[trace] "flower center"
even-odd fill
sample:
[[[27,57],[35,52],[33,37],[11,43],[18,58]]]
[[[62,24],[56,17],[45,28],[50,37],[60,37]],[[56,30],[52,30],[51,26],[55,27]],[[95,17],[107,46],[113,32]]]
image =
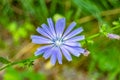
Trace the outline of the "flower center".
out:
[[[58,40],[54,42],[56,43],[55,44],[58,46],[59,46],[63,43],[62,42]]]
[[[56,47],[57,46],[58,47],[63,44],[63,40],[59,39],[57,39],[53,40],[53,41]]]

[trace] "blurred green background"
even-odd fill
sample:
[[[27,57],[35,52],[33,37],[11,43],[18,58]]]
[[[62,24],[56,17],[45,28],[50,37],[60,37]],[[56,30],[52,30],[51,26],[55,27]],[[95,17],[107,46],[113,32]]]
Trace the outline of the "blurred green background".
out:
[[[84,31],[82,34],[85,34],[87,37],[99,32],[99,28],[103,23],[108,25],[108,28],[114,27],[114,24],[111,24],[115,21],[120,23],[119,19],[120,17],[120,0],[0,0],[0,57],[4,58],[4,59],[0,59],[0,67],[1,67],[7,64],[8,62],[4,60],[5,58],[6,59],[12,62],[17,61],[19,61],[23,59],[29,58],[34,56],[34,51],[41,45],[35,45],[31,43],[30,36],[32,34],[38,34],[35,29],[43,23],[46,23],[46,19],[50,17],[55,21],[59,18],[61,17],[65,17],[67,22],[67,26],[73,21],[77,21],[77,25],[76,28],[83,25]],[[54,66],[50,65],[50,64],[49,60],[45,60],[41,57],[33,62],[26,63],[22,63],[5,69],[6,70],[0,71],[0,80],[120,80],[120,41],[118,40],[112,40],[103,35],[100,36],[95,38],[88,43],[82,46],[86,48],[90,51],[90,53],[88,57],[81,55],[79,58],[73,57],[73,60],[70,62],[64,59],[62,65],[57,64]],[[120,29],[117,29],[112,32],[120,35]]]

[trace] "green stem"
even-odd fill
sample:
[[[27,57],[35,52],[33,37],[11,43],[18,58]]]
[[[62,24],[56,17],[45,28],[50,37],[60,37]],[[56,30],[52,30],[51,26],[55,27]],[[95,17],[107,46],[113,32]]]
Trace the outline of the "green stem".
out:
[[[100,31],[99,33],[97,33],[87,38],[87,40],[89,40],[99,36],[100,35]],[[114,29],[120,28],[120,26],[116,26],[112,28],[110,29],[112,30],[116,30]]]
[[[88,39],[92,39],[99,36],[100,34],[101,33],[97,33],[87,38]]]
[[[119,24],[118,26],[116,26],[112,28],[110,29],[112,30],[116,30],[114,29],[120,28]]]
[[[83,45],[88,43],[88,40],[90,40],[94,38],[99,36],[100,34],[100,32],[93,35],[91,35],[91,36],[87,38],[83,41],[80,43]]]
[[[0,71],[5,69],[6,68],[17,64],[24,63],[30,61],[32,61],[40,57],[34,57],[32,58],[31,58],[19,61],[10,63],[1,68],[0,67]]]

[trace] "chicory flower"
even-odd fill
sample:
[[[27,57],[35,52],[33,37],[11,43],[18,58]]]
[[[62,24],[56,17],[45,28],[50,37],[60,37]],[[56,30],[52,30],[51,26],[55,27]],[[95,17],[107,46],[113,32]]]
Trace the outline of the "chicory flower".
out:
[[[36,29],[38,33],[42,34],[38,36],[39,35],[32,35],[31,38],[33,43],[38,44],[46,44],[45,46],[38,48],[36,52],[35,51],[35,56],[37,56],[43,54],[43,57],[46,59],[50,58],[50,60],[53,65],[58,61],[59,64],[62,64],[62,55],[66,57],[65,58],[69,61],[73,60],[72,59],[71,54],[75,56],[79,57],[82,52],[84,55],[85,49],[82,48],[79,41],[83,40],[85,38],[84,35],[79,36],[78,34],[80,34],[83,30],[83,28],[81,27],[77,29],[74,30],[73,28],[75,27],[76,23],[74,22],[72,22],[66,29],[65,25],[66,27],[66,22],[65,18],[62,18],[57,21],[55,25],[54,24],[51,18],[49,18],[47,19],[48,25],[44,24],[41,25],[41,27],[39,27]]]

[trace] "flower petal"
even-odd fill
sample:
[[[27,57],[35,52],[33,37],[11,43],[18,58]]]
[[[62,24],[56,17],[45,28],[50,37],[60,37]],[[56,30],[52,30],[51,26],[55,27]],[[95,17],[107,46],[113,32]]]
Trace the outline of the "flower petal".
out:
[[[54,27],[54,24],[51,18],[49,18],[47,19],[49,27],[49,28],[51,32],[54,36],[55,38],[56,35]]]
[[[53,51],[53,47],[51,48],[46,51],[45,52],[43,55],[44,58],[47,59],[51,56]]]
[[[80,56],[80,52],[82,51],[78,51],[78,47],[73,47],[64,45],[63,47],[69,51],[69,52],[75,56],[79,57]]]
[[[58,48],[53,46],[53,47],[49,49],[44,53],[43,57],[46,59],[47,59],[53,54],[57,56],[55,57],[57,57],[61,56],[59,54],[58,56],[59,50]]]
[[[82,48],[77,46],[67,46],[70,47],[80,53],[84,53],[85,49]]]
[[[77,42],[67,41],[65,41],[64,44],[70,46],[76,46],[81,47],[81,44]]]
[[[69,41],[74,42],[79,41],[85,39],[85,36],[84,35],[80,36],[76,36],[65,41]]]
[[[45,32],[49,34],[53,39],[54,37],[54,36],[50,31],[49,27],[45,24],[43,24],[41,25]]]
[[[60,48],[57,48],[56,52],[57,56],[57,57],[59,64],[62,64],[62,54],[60,50]]]
[[[79,28],[75,30],[70,33],[66,36],[65,35],[64,40],[66,40],[73,37],[78,34],[82,32],[84,30],[81,28]]]
[[[49,38],[52,39],[49,34],[45,32],[42,28],[39,27],[35,30],[37,30],[37,32],[44,36]]]
[[[35,35],[33,35],[31,36],[32,42],[32,43],[41,44],[49,44],[53,42],[51,40],[44,37],[39,36]]]
[[[63,54],[68,61],[72,61],[72,58],[69,52],[65,49],[63,48],[65,47],[60,47],[62,51]]]
[[[55,65],[55,64],[57,60],[56,54],[53,53],[50,59],[51,64],[54,65]]]
[[[77,22],[72,22],[68,27],[64,33],[63,35],[63,39],[70,31],[71,33],[71,30],[75,27],[76,23]]]
[[[57,21],[55,26],[57,37],[61,37],[64,31],[65,26],[66,22],[65,23],[65,18],[61,18],[63,19],[60,19]]]
[[[41,55],[43,53],[49,49],[51,49],[53,45],[48,45],[46,46],[45,46],[38,48],[36,52],[35,51],[35,56]]]

